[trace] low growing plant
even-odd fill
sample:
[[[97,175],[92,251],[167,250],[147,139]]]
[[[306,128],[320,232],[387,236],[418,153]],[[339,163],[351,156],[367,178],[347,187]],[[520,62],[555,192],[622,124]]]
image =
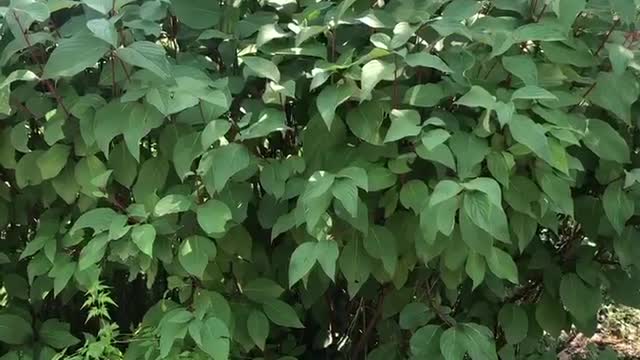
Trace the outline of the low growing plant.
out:
[[[0,265],[4,292],[0,314],[1,360],[28,359],[368,359],[372,360],[429,359],[459,360],[556,359],[541,340],[573,328],[587,335],[594,333],[604,296],[620,304],[640,307],[640,193],[638,45],[638,1],[622,0],[4,0],[1,7],[0,80]]]

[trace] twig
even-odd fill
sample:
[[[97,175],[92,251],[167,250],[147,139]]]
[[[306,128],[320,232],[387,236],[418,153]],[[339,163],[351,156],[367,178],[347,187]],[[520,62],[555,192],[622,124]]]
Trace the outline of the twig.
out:
[[[353,352],[352,359],[359,359],[359,355],[365,348],[374,329],[382,315],[383,309],[384,300],[388,292],[386,288],[385,288],[380,296],[375,313],[373,317],[370,321],[363,334],[356,345]]]
[[[608,31],[600,45],[596,51],[594,55],[597,56],[598,56],[599,52],[603,49],[610,37],[612,33],[620,22],[620,18],[618,17],[614,22],[611,27]]]

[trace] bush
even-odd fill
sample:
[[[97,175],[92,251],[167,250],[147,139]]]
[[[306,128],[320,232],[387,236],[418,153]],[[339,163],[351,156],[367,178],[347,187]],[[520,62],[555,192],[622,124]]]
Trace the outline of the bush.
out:
[[[0,260],[4,292],[0,318],[1,359],[383,359],[554,359],[540,339],[574,327],[586,335],[594,333],[603,297],[628,306],[640,306],[640,208],[640,158],[637,144],[639,107],[637,7],[633,0],[345,0],[341,1],[291,0],[12,0],[3,10],[0,98]]]

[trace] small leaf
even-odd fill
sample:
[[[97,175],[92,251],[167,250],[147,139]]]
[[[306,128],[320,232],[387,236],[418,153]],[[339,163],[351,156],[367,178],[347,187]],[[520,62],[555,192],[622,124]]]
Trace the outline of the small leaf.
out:
[[[258,278],[251,281],[242,288],[244,294],[251,300],[257,302],[262,303],[270,299],[276,299],[284,292],[283,288],[272,280],[265,278]]]
[[[232,213],[228,206],[223,202],[213,199],[211,199],[198,207],[196,212],[199,225],[207,234],[220,234],[225,232],[227,222],[232,219]]]
[[[385,143],[397,141],[406,137],[415,136],[419,134],[421,130],[420,123],[420,114],[414,110],[397,110],[395,109],[390,112],[391,125],[384,140]]]
[[[276,65],[272,62],[263,58],[250,56],[251,57],[241,57],[244,64],[260,77],[266,78],[271,80],[277,83],[280,81],[280,73]]]
[[[487,109],[494,109],[496,102],[496,98],[483,88],[479,86],[473,86],[470,91],[457,100],[456,104],[469,107],[481,107]]]
[[[205,270],[209,262],[209,259],[215,258],[217,251],[216,247],[213,241],[205,237],[195,235],[184,239],[179,249],[178,255],[178,259],[183,268],[192,275],[202,279]]]
[[[598,119],[589,119],[588,122],[586,135],[583,139],[584,144],[592,151],[602,159],[613,161],[620,163],[629,163],[630,151],[626,142],[620,134],[610,125],[606,122]]]
[[[494,248],[492,254],[486,259],[489,267],[492,272],[499,278],[508,280],[514,284],[518,284],[518,270],[516,265],[512,258],[509,254],[502,250],[498,248]]]
[[[177,194],[172,194],[166,196],[156,203],[154,210],[154,214],[159,217],[171,214],[183,212],[190,210],[193,204],[192,199],[186,196]]]
[[[269,322],[267,318],[262,311],[257,310],[253,310],[249,315],[247,319],[247,327],[249,335],[256,345],[259,348],[264,351],[265,347],[266,340],[269,334]]]
[[[60,173],[65,166],[71,149],[68,145],[55,144],[40,156],[36,161],[43,180],[54,178]]]
[[[544,89],[537,86],[532,85],[528,85],[515,91],[512,95],[511,100],[523,99],[528,100],[559,100],[556,96],[550,92]]]
[[[79,73],[89,67],[95,66],[100,59],[105,55],[109,48],[109,43],[97,38],[88,32],[80,32],[69,38],[63,39],[50,55],[44,70],[42,77],[43,79],[64,77],[70,77]]]
[[[19,345],[27,343],[33,335],[33,331],[31,325],[26,320],[19,316],[11,314],[2,314],[0,317],[0,341],[12,345]]]
[[[602,199],[604,211],[609,221],[619,236],[623,233],[627,221],[633,216],[635,208],[635,204],[632,199],[630,199],[626,192],[623,190],[621,181],[616,181],[607,186]]]
[[[454,71],[443,61],[437,56],[430,54],[426,52],[420,52],[407,55],[405,61],[409,66],[416,67],[423,67],[432,68],[440,71],[444,73],[450,73]]]
[[[353,94],[353,88],[346,83],[335,85],[330,85],[323,88],[316,100],[317,108],[328,129],[331,129],[331,126],[335,117],[336,110],[338,106],[348,100]]]
[[[153,246],[156,236],[156,230],[152,225],[148,224],[145,224],[134,227],[131,233],[131,238],[134,243],[140,250],[143,253],[152,258]]]
[[[300,280],[309,273],[315,264],[317,259],[317,242],[312,241],[310,242],[306,242],[298,246],[291,256],[289,266],[289,286],[292,287]]]
[[[528,317],[525,311],[519,306],[512,304],[505,304],[500,311],[498,315],[498,320],[502,328],[503,328],[506,339],[509,344],[517,344],[523,341],[527,336],[529,326],[528,321]]]
[[[373,257],[382,260],[385,271],[390,275],[394,275],[397,264],[397,251],[396,240],[392,233],[387,228],[380,226],[372,226],[369,231],[367,238],[364,242],[364,249]]]
[[[116,51],[117,56],[125,62],[131,65],[140,67],[148,70],[162,78],[167,78],[171,77],[171,71],[165,50],[161,45],[147,41],[137,41],[125,47],[118,48]]]
[[[538,156],[550,164],[552,163],[552,156],[547,137],[546,137],[544,128],[526,116],[520,115],[514,115],[512,120],[509,123],[509,128],[514,139],[518,142],[524,145],[531,150]]]
[[[411,330],[425,325],[435,316],[429,308],[428,306],[423,303],[413,302],[415,303],[410,303],[405,306],[400,313],[399,320],[399,324],[401,329]]]

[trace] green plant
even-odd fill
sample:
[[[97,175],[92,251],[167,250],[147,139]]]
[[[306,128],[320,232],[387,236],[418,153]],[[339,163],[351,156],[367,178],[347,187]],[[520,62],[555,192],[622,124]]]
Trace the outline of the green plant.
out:
[[[0,313],[0,351],[6,359],[94,358],[159,359],[421,359],[555,359],[541,341],[545,332],[555,337],[572,326],[587,334],[594,332],[604,293],[618,303],[640,307],[639,183],[638,118],[637,0],[146,0],[11,0],[0,12],[3,17],[0,64],[0,261],[6,298]],[[82,310],[85,292],[91,300]]]

